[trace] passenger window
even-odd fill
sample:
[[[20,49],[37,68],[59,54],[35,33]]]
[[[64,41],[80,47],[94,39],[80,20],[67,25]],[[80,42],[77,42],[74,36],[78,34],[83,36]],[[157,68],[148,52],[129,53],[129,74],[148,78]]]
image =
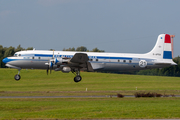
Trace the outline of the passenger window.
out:
[[[120,62],[120,60],[117,61]]]
[[[123,62],[126,62],[126,60],[123,60]]]
[[[98,61],[98,59],[95,60]]]
[[[129,59],[129,63],[132,63],[131,59],[130,61]]]
[[[34,57],[31,58],[34,59]]]
[[[21,54],[18,55],[21,56]]]
[[[41,58],[39,57],[38,57],[39,59]]]

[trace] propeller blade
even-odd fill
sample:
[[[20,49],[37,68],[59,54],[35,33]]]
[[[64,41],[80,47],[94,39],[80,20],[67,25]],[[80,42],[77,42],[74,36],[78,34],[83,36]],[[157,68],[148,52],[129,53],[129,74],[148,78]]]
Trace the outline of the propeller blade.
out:
[[[53,51],[53,60],[54,58],[54,49]]]
[[[49,67],[48,65],[47,69],[46,73],[47,71],[47,75],[48,75]]]
[[[47,70],[47,76],[48,74],[48,68]]]

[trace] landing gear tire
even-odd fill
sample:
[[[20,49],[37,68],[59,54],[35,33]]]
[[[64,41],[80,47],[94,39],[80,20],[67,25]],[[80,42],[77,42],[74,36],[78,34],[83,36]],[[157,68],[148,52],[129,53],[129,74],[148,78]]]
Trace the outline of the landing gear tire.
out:
[[[18,81],[21,79],[21,76],[18,74],[17,73],[14,77],[15,80]]]
[[[78,75],[79,76],[74,77],[74,82],[80,82],[82,79],[82,77]]]

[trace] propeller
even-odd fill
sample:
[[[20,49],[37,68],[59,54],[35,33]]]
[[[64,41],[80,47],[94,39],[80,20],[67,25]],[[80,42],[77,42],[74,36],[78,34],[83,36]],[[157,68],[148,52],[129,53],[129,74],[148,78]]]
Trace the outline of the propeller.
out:
[[[50,71],[50,75],[51,73],[52,68],[53,70],[53,63],[51,62],[47,63],[45,63],[47,66],[47,76],[48,74],[49,69]]]
[[[54,49],[53,52],[53,58],[49,60],[48,58],[48,63],[45,63],[46,66],[47,64],[47,70],[46,71],[48,76],[49,68],[50,70],[50,75],[51,73],[52,68],[53,70],[53,65],[55,64],[54,60],[55,62],[54,55]],[[57,60],[57,59],[56,58],[56,60]]]
[[[47,74],[48,76],[49,67],[47,69]]]

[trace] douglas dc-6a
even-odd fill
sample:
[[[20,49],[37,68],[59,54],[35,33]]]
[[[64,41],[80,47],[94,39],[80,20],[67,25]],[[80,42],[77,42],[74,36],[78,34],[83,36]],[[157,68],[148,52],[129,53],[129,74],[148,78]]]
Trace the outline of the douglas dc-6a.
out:
[[[118,53],[86,52],[80,52],[58,51],[54,51],[34,50],[20,51],[15,53],[14,56],[5,58],[3,60],[7,67],[18,69],[18,74],[14,75],[15,80],[20,80],[21,76],[19,75],[21,69],[46,69],[48,75],[48,70],[62,71],[63,72],[67,73],[71,72],[75,74],[74,81],[78,82],[82,80],[82,78],[80,75],[80,71],[83,70],[90,72],[95,71],[119,71],[140,70],[156,68],[161,68],[177,64],[173,62],[172,57],[173,50],[172,49],[172,44],[170,35],[166,34],[160,34],[157,39],[157,41],[154,47],[150,52],[143,54],[132,54]]]

